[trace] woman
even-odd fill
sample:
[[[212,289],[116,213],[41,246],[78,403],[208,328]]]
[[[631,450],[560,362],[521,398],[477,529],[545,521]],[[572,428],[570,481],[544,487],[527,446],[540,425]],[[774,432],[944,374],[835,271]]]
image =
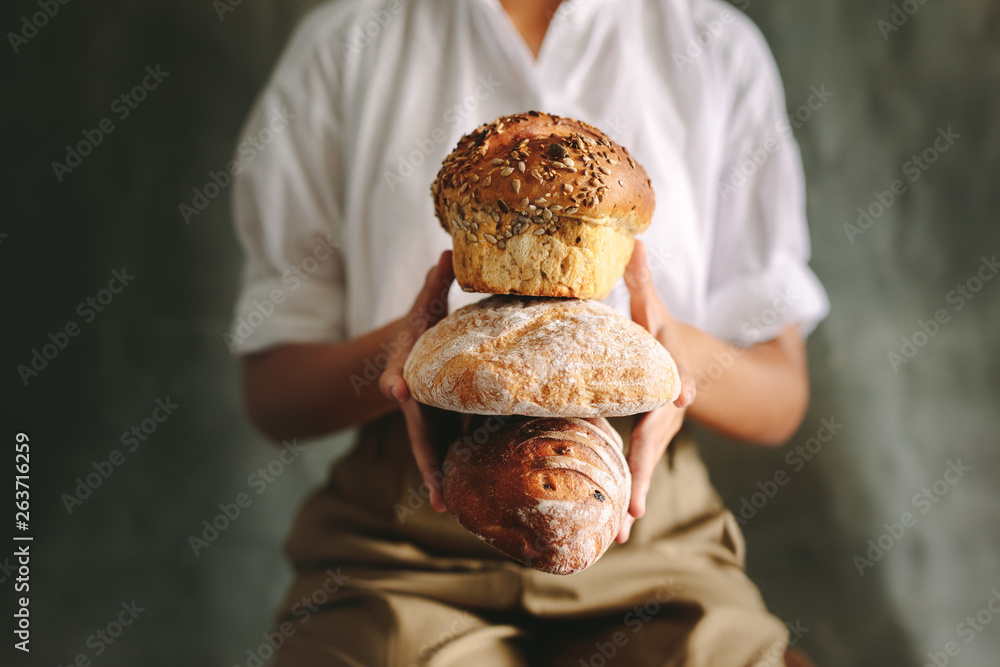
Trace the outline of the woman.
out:
[[[683,422],[689,418],[736,439],[775,446],[797,430],[808,400],[808,382],[803,337],[827,313],[826,295],[809,269],[801,163],[785,117],[780,81],[766,45],[748,20],[717,0],[419,0],[382,3],[342,0],[322,6],[304,21],[249,118],[250,133],[280,112],[292,120],[240,169],[234,188],[234,216],[248,260],[235,333],[243,360],[247,410],[260,430],[275,440],[316,436],[361,426],[357,445],[301,511],[286,546],[299,575],[282,609],[280,666],[526,664],[730,665],[781,664],[788,635],[743,573],[743,542],[735,522],[713,491]],[[434,435],[428,412],[411,399],[400,372],[411,343],[442,312],[428,307],[444,295],[451,309],[477,298],[454,289],[446,250],[451,241],[434,219],[428,188],[444,156],[464,133],[500,115],[534,108],[591,122],[628,148],[652,178],[659,207],[610,303],[653,332],[684,368],[685,387],[677,403],[617,426],[629,442],[628,462],[634,479],[628,518],[615,544],[596,565],[579,574],[557,578],[508,561],[466,532],[443,509],[437,473],[443,438]],[[415,280],[440,256],[422,286]]]

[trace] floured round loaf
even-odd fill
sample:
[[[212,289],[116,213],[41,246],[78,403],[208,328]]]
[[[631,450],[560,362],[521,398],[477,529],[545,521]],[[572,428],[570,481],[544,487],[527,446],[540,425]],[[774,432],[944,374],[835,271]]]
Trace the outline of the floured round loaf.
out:
[[[503,296],[493,296],[453,312],[423,334],[415,344],[404,366],[404,378],[413,396],[422,403],[457,412],[478,414],[568,417],[626,416],[650,411],[674,401],[680,393],[680,381],[676,365],[664,347],[642,327],[597,301]]]
[[[500,118],[465,135],[444,162],[431,188],[438,220],[453,237],[453,263],[457,282],[467,291],[602,299],[609,294],[632,254],[635,235],[649,227],[655,203],[651,181],[645,171],[626,150],[596,128],[583,121],[532,111]]]
[[[604,419],[587,420],[564,418],[476,417],[464,435],[451,445],[445,461],[443,491],[447,508],[460,524],[491,546],[530,567],[553,574],[570,574],[588,568],[605,552],[617,534],[627,509],[632,480],[622,450],[622,439]]]

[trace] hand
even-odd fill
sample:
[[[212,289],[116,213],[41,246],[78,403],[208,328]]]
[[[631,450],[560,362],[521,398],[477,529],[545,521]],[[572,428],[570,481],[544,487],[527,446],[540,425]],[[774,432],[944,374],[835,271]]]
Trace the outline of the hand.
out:
[[[429,271],[424,285],[407,316],[401,322],[396,339],[400,345],[400,352],[392,357],[379,379],[379,387],[387,397],[401,404],[413,453],[425,483],[429,490],[431,507],[438,512],[444,512],[445,508],[441,487],[441,455],[436,444],[450,441],[459,434],[461,426],[460,415],[421,404],[412,398],[403,376],[404,364],[417,339],[429,328],[447,315],[447,296],[454,277],[451,251],[445,251],[441,256],[436,266]]]
[[[637,240],[632,257],[625,271],[625,279],[630,295],[632,319],[645,328],[668,350],[677,364],[682,385],[680,394],[674,403],[639,416],[633,429],[627,458],[632,480],[632,488],[628,510],[616,539],[621,544],[628,540],[633,523],[645,513],[646,501],[653,470],[664,454],[667,447],[682,425],[687,407],[694,401],[696,393],[694,380],[685,372],[683,341],[680,324],[674,319],[656,291],[647,262],[645,246]]]

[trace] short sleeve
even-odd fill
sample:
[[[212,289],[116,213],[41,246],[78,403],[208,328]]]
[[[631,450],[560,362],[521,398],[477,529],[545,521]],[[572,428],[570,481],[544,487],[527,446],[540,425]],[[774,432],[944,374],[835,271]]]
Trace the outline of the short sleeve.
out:
[[[719,69],[728,111],[721,166],[717,183],[716,218],[712,243],[705,329],[721,338],[741,345],[770,340],[788,325],[798,323],[805,337],[830,311],[826,292],[809,266],[810,244],[805,209],[805,186],[800,153],[785,111],[785,102],[778,70],[762,35],[744,15],[737,14],[731,41],[719,50]]]
[[[345,291],[341,245],[341,171],[338,152],[340,125],[335,104],[337,77],[330,57],[318,48],[316,36],[301,27],[251,112],[230,167],[236,166],[232,194],[234,225],[245,256],[242,284],[227,342],[232,353],[248,354],[287,342],[337,342],[345,337]]]

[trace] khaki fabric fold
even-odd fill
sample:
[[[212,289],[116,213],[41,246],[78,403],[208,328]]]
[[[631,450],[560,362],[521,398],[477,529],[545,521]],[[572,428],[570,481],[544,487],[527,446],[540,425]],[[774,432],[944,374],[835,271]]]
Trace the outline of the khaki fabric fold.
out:
[[[656,468],[647,503],[647,514],[634,525],[628,544],[613,544],[598,562],[577,575],[557,576],[527,568],[490,548],[459,525],[448,513],[434,513],[422,493],[421,477],[411,455],[402,416],[396,413],[362,428],[356,448],[332,468],[328,483],[305,501],[285,546],[298,575],[278,613],[283,642],[273,663],[276,667],[313,667],[335,665],[451,667],[455,666],[590,665],[725,667],[781,665],[787,641],[786,626],[767,612],[757,589],[744,574],[744,541],[734,518],[724,507],[711,485],[690,433],[682,429]],[[629,420],[612,420],[627,441]]]

